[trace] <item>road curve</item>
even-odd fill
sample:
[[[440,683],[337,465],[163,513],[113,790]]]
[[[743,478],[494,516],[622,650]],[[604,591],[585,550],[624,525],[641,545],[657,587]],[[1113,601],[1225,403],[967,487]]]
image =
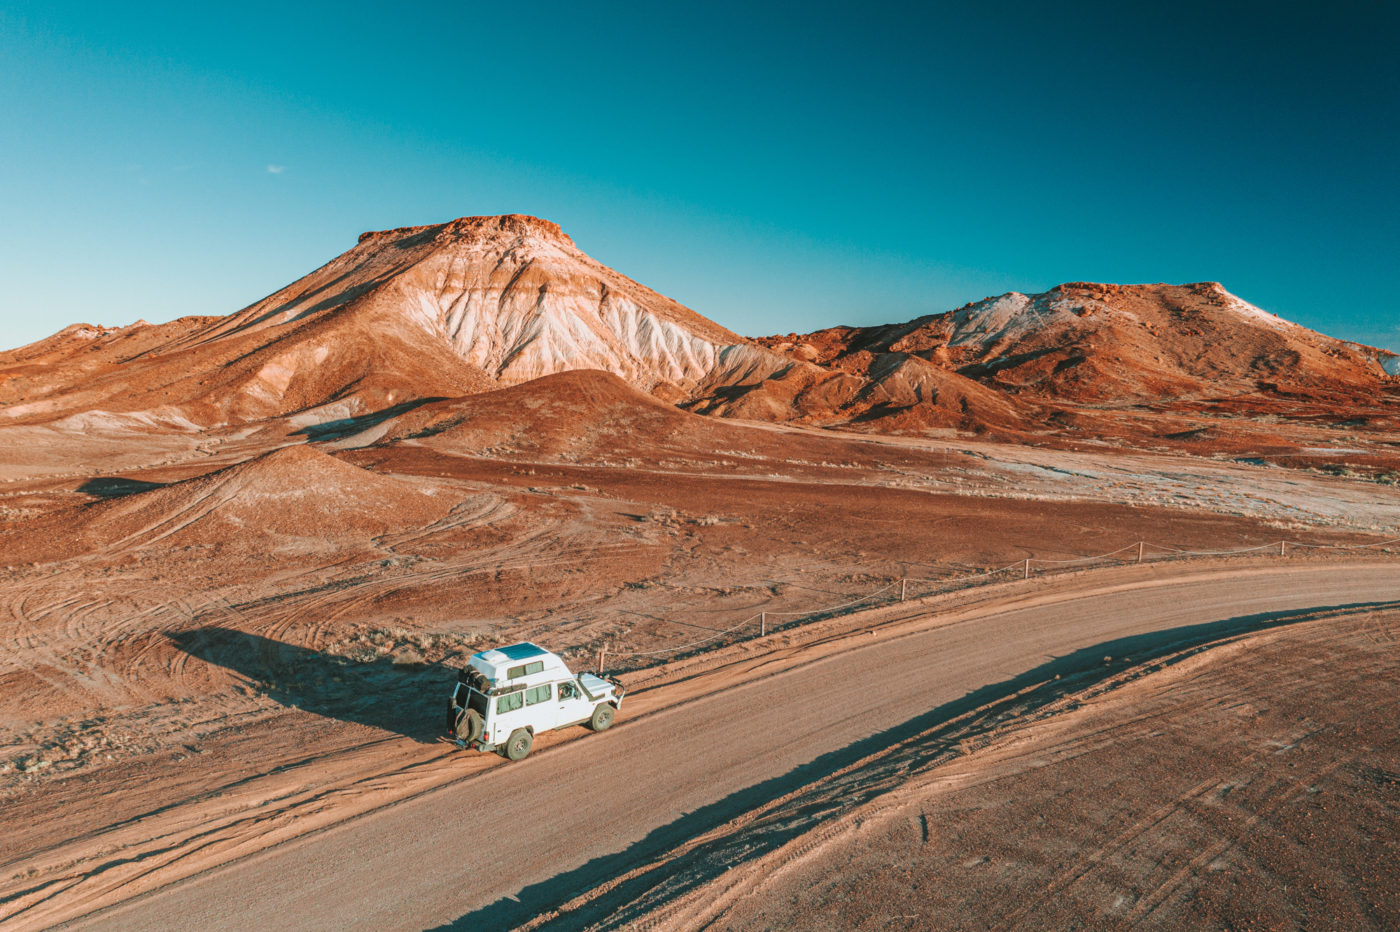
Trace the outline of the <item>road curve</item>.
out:
[[[612,731],[550,746],[522,763],[500,765],[429,793],[143,895],[76,922],[109,928],[430,928],[457,922],[462,928],[501,928],[549,909],[674,845],[812,778],[811,761],[838,761],[842,750],[983,688],[1004,682],[1058,657],[1126,637],[1162,632],[1163,640],[1179,639],[1188,625],[1274,621],[1287,612],[1400,601],[1400,569],[1393,564],[1330,564],[1209,571],[1183,567],[1180,574],[1135,585],[1029,602],[950,622],[931,617],[929,626],[893,636],[851,636],[847,649],[628,721],[628,704]]]

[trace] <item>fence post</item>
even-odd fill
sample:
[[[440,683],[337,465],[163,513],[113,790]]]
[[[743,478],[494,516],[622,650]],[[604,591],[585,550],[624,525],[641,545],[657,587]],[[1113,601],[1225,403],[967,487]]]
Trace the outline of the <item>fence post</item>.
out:
[[[598,675],[601,676],[603,671],[604,660],[607,648],[606,643],[600,648],[598,660]]]
[[[1286,556],[1286,539],[1280,541],[1280,556]]]
[[[1030,560],[1028,557],[1024,562],[1024,566],[1023,579],[1029,579]]]
[[[901,579],[899,600],[901,603],[905,601],[906,597],[906,587],[907,579]]]
[[[766,635],[766,612],[761,612],[760,617],[760,623],[761,627],[760,634],[761,637]]]
[[[1141,563],[1143,561],[1144,551],[1144,542],[1140,541],[1138,547],[1137,563]]]

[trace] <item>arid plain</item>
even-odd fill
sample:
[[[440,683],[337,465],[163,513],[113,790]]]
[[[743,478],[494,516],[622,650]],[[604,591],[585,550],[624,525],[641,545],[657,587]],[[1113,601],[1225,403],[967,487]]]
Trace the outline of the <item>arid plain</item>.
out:
[[[1011,293],[906,323],[745,339],[589,258],[549,221],[506,215],[364,235],[353,249],[267,299],[232,315],[112,329],[83,324],[0,356],[0,923],[150,927],[183,915],[207,928],[296,914],[300,925],[615,928],[1395,927],[1400,924],[1400,656],[1400,369],[1393,354],[1319,335],[1253,307],[1215,283],[1128,286],[1072,283],[1038,296]],[[618,677],[630,690],[615,731],[550,734],[519,764],[459,750],[441,731],[454,670],[471,652],[524,638]],[[515,808],[529,814],[492,840],[482,814]],[[515,868],[503,876],[470,860],[509,851]],[[353,865],[327,861],[328,851],[363,852]]]

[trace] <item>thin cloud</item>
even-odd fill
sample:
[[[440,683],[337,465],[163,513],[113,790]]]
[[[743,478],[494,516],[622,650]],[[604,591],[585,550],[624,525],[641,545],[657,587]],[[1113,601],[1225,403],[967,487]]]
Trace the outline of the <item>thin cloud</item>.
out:
[[[286,166],[275,164],[268,164],[266,168],[267,172],[272,174],[279,175],[286,171]]]

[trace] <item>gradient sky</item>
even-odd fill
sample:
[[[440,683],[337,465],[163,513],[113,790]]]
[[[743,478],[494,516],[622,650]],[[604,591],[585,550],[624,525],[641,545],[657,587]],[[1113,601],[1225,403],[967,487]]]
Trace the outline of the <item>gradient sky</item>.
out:
[[[101,4],[2,1],[0,25],[0,347],[17,346],[79,321],[112,325],[236,311],[351,247],[360,231],[443,221],[457,216],[519,212],[555,219],[589,255],[749,336],[908,319],[1009,290],[1042,291],[1061,281],[1221,281],[1238,296],[1328,334],[1400,349],[1400,56],[1400,3],[1350,3],[582,4],[373,3]]]

